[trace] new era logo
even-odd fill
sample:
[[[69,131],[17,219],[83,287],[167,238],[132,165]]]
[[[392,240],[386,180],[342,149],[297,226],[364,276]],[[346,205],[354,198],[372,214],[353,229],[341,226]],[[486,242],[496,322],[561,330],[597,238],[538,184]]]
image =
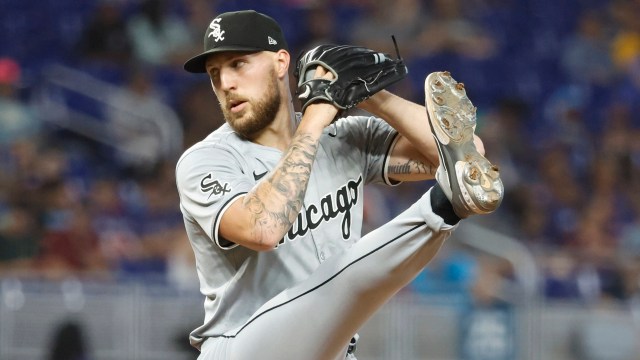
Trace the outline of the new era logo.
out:
[[[268,36],[268,43],[271,45],[276,45],[277,43],[278,42],[274,39],[272,37]]]

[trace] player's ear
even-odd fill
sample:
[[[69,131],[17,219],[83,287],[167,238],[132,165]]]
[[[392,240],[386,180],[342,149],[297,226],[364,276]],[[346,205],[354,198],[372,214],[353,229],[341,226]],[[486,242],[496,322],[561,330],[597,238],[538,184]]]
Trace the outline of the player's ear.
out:
[[[275,61],[276,59],[276,71],[278,75],[278,77],[282,78],[286,75],[288,74],[288,70],[290,61],[290,54],[285,50],[280,50],[276,52]]]

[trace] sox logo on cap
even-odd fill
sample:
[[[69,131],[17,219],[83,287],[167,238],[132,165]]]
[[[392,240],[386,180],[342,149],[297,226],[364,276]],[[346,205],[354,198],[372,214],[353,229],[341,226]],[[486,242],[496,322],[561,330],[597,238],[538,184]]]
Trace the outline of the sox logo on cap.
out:
[[[209,28],[213,30],[212,32],[208,34],[208,37],[214,37],[214,41],[218,42],[224,40],[224,36],[225,31],[221,29],[219,22],[223,19],[219,18],[215,18],[211,23],[209,27]]]

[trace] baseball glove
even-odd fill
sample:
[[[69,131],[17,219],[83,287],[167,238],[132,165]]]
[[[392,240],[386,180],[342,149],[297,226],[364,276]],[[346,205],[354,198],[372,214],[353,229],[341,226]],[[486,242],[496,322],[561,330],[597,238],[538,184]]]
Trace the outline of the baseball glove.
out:
[[[408,70],[400,56],[396,59],[392,59],[389,55],[359,46],[325,44],[316,47],[301,55],[298,59],[294,74],[297,80],[297,96],[301,103],[303,112],[309,104],[320,101],[328,102],[343,110],[351,108],[381,90],[403,79],[407,74]],[[319,64],[333,73],[334,79],[313,78],[315,70]]]

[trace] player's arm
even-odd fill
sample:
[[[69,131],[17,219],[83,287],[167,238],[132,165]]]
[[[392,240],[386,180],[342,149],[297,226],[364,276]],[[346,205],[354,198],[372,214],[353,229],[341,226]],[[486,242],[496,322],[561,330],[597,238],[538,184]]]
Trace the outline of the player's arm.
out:
[[[431,179],[435,178],[435,172],[439,164],[439,159],[436,144],[429,127],[429,122],[425,107],[402,98],[387,91],[383,90],[358,105],[358,107],[374,115],[383,119],[400,133],[399,138],[391,152],[388,168],[389,177],[394,180],[401,181],[413,181]],[[484,148],[480,139],[475,137],[476,147],[484,155]]]
[[[322,129],[318,126],[304,126],[310,122],[301,123],[292,140],[291,144],[276,167],[247,194],[233,203],[224,214],[220,222],[219,235],[225,239],[239,245],[258,251],[264,251],[273,249],[285,235],[295,220],[302,206],[317,148]],[[310,106],[306,113],[313,113],[313,106]]]
[[[239,245],[258,251],[265,251],[273,249],[286,234],[296,219],[301,209],[315,158],[320,137],[324,128],[333,120],[337,113],[337,108],[330,104],[324,103],[315,103],[308,106],[296,131],[289,146],[276,167],[250,191],[243,197],[235,201],[225,212],[220,222],[219,235],[225,239]],[[320,67],[317,76],[325,76],[324,72]]]

